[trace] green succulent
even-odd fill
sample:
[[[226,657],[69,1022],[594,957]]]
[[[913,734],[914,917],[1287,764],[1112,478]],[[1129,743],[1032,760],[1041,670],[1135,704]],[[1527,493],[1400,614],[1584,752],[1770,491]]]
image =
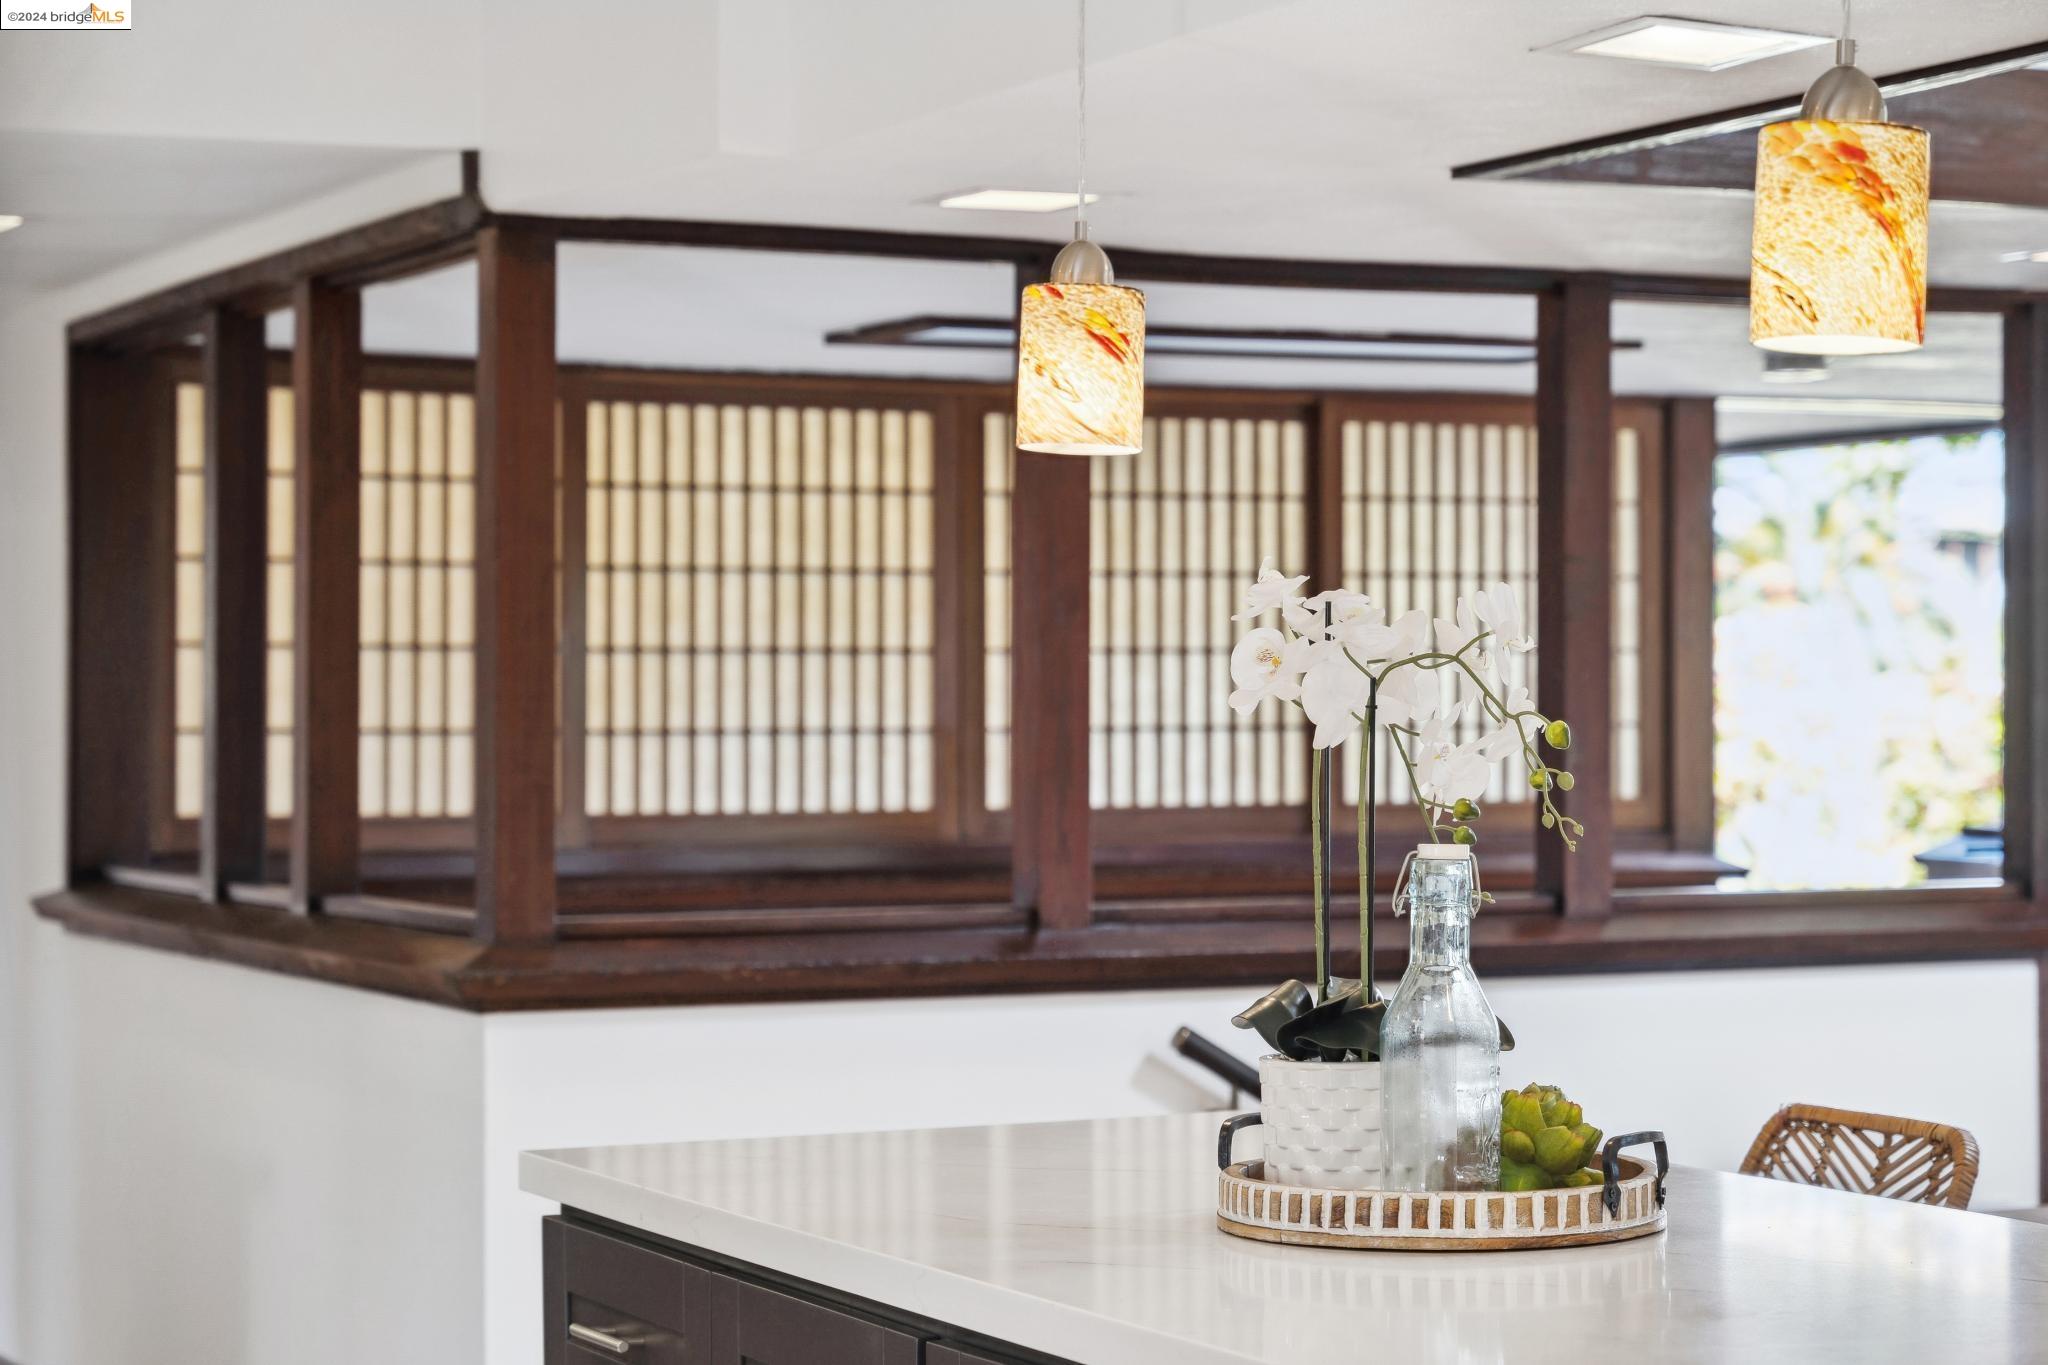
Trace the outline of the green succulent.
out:
[[[1583,1109],[1555,1087],[1532,1083],[1521,1090],[1504,1093],[1502,1104],[1501,1189],[1512,1192],[1581,1187],[1605,1183],[1597,1167],[1603,1135],[1600,1129],[1583,1121]]]

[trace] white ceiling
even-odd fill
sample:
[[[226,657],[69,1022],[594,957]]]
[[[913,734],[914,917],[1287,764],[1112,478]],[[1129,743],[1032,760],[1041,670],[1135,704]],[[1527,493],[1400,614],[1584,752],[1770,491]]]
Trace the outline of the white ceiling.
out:
[[[985,185],[1059,187],[1073,177],[1072,1],[702,0],[603,7],[601,20],[533,2],[266,7],[260,26],[230,0],[186,0],[144,10],[128,34],[0,34],[0,211],[28,214],[29,226],[0,237],[0,292],[65,284],[153,249],[442,149],[481,148],[486,198],[497,208],[575,214],[647,214],[1059,238],[1061,218],[939,210],[939,195]],[[1091,186],[1105,196],[1091,214],[1104,244],[1232,253],[1737,274],[1746,268],[1749,198],[1741,193],[1450,180],[1452,165],[1797,91],[1827,61],[1812,51],[1711,75],[1531,51],[1643,11],[1642,0],[1098,0],[1091,15]],[[633,363],[1000,375],[998,355],[822,347],[824,329],[919,312],[1004,312],[1010,285],[1002,268],[594,249],[564,254],[563,353]],[[1523,301],[1202,289],[1152,287],[1154,321],[1523,333]],[[2048,38],[2043,0],[1861,0],[1856,17],[1865,65],[1887,72]],[[1624,391],[1761,392],[1736,310],[1628,307],[1617,310],[1616,333],[1647,343],[1615,361]],[[2003,264],[2001,252],[2048,245],[2048,211],[1941,204],[1932,223],[1936,282],[2048,286],[2048,266]],[[1864,361],[1814,390],[1995,398],[1996,342],[1982,320],[1938,318],[1928,352],[1896,362]],[[1527,388],[1527,370],[1159,359],[1159,381]],[[369,308],[370,341],[381,349],[457,350],[473,304],[460,277],[395,285]],[[1825,31],[1836,21],[1835,0],[1703,0],[1688,16]]]

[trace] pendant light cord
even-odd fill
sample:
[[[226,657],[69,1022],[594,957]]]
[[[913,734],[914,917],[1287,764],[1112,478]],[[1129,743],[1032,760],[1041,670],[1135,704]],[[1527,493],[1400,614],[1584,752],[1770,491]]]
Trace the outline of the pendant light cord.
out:
[[[1086,236],[1087,121],[1087,0],[1077,0],[1077,122],[1078,168],[1076,211],[1077,238]]]

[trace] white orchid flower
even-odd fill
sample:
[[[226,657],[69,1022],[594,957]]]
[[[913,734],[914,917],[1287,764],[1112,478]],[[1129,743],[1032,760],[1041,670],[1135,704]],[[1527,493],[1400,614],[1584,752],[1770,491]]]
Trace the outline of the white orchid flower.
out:
[[[1301,675],[1307,661],[1308,642],[1289,641],[1277,629],[1259,628],[1248,632],[1233,650],[1230,663],[1231,677],[1237,688],[1229,697],[1229,705],[1240,714],[1249,715],[1267,698],[1290,702],[1300,696]]]
[[[1310,659],[1301,682],[1301,704],[1314,727],[1313,748],[1328,749],[1342,745],[1355,732],[1370,695],[1371,679],[1355,665],[1340,642],[1324,642],[1310,645]]]
[[[1457,599],[1452,618],[1435,618],[1435,646],[1440,651],[1453,654],[1459,653],[1471,645],[1485,627],[1481,623],[1471,600],[1462,596]]]
[[[1461,799],[1475,799],[1484,793],[1490,773],[1490,765],[1480,751],[1485,739],[1462,744],[1452,742],[1451,733],[1459,708],[1454,708],[1451,713],[1433,718],[1422,730],[1415,743],[1412,759],[1418,788],[1427,799],[1439,805],[1450,805]]]
[[[1527,634],[1523,612],[1514,588],[1503,580],[1492,588],[1475,594],[1473,600],[1473,607],[1480,622],[1492,632],[1494,639],[1507,649],[1519,653],[1526,653],[1534,649],[1534,640]]]
[[[1262,561],[1258,578],[1246,591],[1245,610],[1231,617],[1235,621],[1252,620],[1270,611],[1300,605],[1299,589],[1307,580],[1307,574],[1288,579],[1273,569],[1271,557]]]
[[[1378,695],[1379,718],[1387,724],[1419,729],[1441,709],[1441,689],[1434,673],[1417,666],[1390,669],[1383,673]]]
[[[1520,752],[1524,745],[1524,738],[1515,725],[1505,725],[1497,728],[1490,733],[1472,741],[1481,757],[1489,763],[1494,763]]]
[[[1284,620],[1298,634],[1315,639],[1340,638],[1340,630],[1360,621],[1381,615],[1366,595],[1342,589],[1329,589],[1310,597],[1297,604],[1283,608]],[[1330,624],[1326,631],[1324,622],[1324,609],[1329,608]]]
[[[1428,651],[1430,639],[1430,617],[1420,608],[1412,609],[1394,620],[1389,628],[1390,634],[1383,657],[1390,661],[1398,661]]]

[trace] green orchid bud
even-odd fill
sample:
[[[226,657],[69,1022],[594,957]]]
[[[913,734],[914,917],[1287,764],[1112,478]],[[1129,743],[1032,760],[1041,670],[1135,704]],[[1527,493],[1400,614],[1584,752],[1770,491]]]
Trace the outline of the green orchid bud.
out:
[[[1561,719],[1549,721],[1543,732],[1546,742],[1554,749],[1563,750],[1569,748],[1571,740],[1571,731],[1568,723]]]
[[[1473,830],[1465,826],[1459,826],[1454,831],[1452,837],[1454,843],[1461,845],[1470,846],[1476,844],[1476,836]]]
[[[1548,772],[1540,770],[1530,773],[1529,778],[1529,785],[1534,789],[1539,791],[1547,789],[1550,785],[1550,778]]]
[[[1554,828],[1556,824],[1556,817],[1547,810],[1542,814],[1541,821],[1543,828],[1548,829]]]
[[[1459,798],[1452,808],[1452,815],[1459,820],[1475,820],[1481,817],[1481,810],[1470,798]]]
[[[1563,791],[1571,791],[1575,785],[1575,779],[1572,773],[1568,771],[1559,771],[1556,775],[1556,783],[1558,788]]]

